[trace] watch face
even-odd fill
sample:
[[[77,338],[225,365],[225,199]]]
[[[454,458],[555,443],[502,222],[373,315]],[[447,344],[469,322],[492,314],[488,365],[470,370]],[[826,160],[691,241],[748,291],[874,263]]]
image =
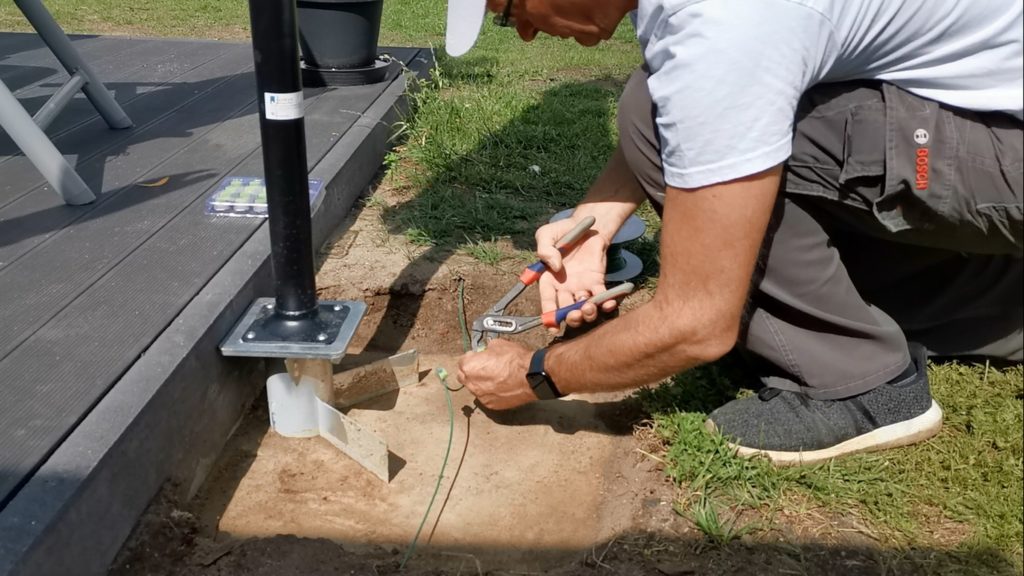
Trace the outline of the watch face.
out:
[[[546,379],[545,374],[541,373],[531,373],[527,375],[527,379],[529,383],[531,388],[535,390],[540,386],[546,385]]]
[[[527,375],[528,381],[535,395],[541,400],[549,400],[559,397],[551,382],[545,373],[540,373],[532,373]]]

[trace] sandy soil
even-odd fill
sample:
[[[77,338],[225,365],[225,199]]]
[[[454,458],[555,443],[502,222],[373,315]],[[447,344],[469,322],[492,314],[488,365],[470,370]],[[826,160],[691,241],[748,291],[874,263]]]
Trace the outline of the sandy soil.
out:
[[[481,264],[461,255],[418,249],[387,233],[372,209],[352,217],[324,257],[317,281],[322,299],[360,299],[370,306],[335,381],[349,379],[357,368],[397,352],[415,349],[420,353],[421,382],[349,409],[348,414],[389,441],[392,479],[385,484],[321,439],[286,439],[268,430],[265,399],[258,399],[198,496],[185,506],[158,502],[149,516],[162,517],[146,530],[145,520],[113,571],[157,573],[168,564],[217,575],[228,564],[240,573],[253,573],[245,558],[288,556],[283,550],[297,546],[334,567],[346,566],[338,557],[354,552],[370,557],[404,551],[423,516],[435,484],[448,439],[449,419],[444,390],[431,369],[444,365],[451,373],[463,348],[458,311],[458,283],[464,282],[464,303],[470,319],[493,303],[515,282],[520,263],[498,268]],[[647,458],[634,450],[633,426],[643,418],[636,405],[618,395],[540,403],[507,413],[485,413],[465,389],[452,394],[454,413],[453,447],[440,494],[420,538],[419,551],[435,567],[481,562],[481,568],[512,567],[534,571],[561,565],[630,528],[637,495],[629,484],[664,481],[650,466],[634,467]],[[530,313],[539,307],[535,288],[518,301],[513,311]],[[551,339],[542,329],[517,337],[528,345],[542,346]],[[285,572],[267,565],[263,569],[275,574],[306,574],[310,568],[301,563]],[[164,555],[162,567],[151,566],[138,557]],[[166,528],[189,541],[167,544]],[[670,494],[660,504],[672,518]],[[356,372],[370,380],[377,375]]]

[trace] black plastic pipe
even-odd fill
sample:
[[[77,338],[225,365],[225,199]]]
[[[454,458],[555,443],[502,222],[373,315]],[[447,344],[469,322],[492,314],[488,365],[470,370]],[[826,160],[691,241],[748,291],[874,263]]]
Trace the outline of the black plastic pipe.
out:
[[[295,0],[249,0],[251,27],[260,114],[259,120],[268,204],[268,212],[276,305],[275,314],[294,321],[309,318],[317,314],[308,177],[298,41],[298,26]]]

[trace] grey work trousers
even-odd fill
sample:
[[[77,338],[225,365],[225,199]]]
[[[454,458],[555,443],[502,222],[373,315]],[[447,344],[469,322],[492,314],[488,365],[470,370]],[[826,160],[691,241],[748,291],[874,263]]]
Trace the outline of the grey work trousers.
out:
[[[932,355],[989,357],[1021,361],[1024,288],[1022,261],[1022,173],[1024,146],[1021,120],[1001,113],[979,114],[953,109],[912,95],[889,84],[864,82],[817,85],[805,94],[797,112],[792,155],[785,167],[782,188],[754,278],[738,346],[756,360],[766,385],[804,392],[817,399],[837,399],[864,393],[900,374],[909,363],[907,339],[923,344]],[[618,120],[621,146],[630,168],[651,201],[660,210],[665,191],[654,110],[646,82],[648,73],[641,68],[629,80],[621,97]]]

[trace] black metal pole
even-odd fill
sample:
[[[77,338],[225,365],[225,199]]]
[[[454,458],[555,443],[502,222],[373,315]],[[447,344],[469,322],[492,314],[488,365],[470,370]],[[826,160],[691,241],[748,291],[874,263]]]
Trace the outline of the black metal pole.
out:
[[[300,320],[315,316],[318,310],[316,296],[308,186],[308,178],[298,42],[298,28],[295,0],[249,0],[254,55],[260,114],[259,119],[267,193],[272,262],[275,278],[276,315],[292,320]]]

